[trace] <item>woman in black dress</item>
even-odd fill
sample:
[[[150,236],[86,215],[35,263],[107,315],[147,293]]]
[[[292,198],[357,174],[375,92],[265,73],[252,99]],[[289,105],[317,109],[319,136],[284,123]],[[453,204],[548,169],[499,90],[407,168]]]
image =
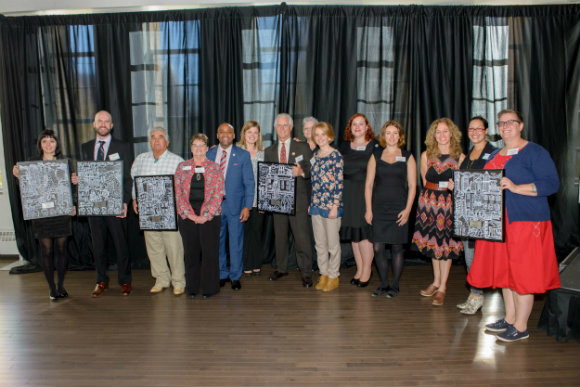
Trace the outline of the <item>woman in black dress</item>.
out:
[[[340,233],[340,240],[351,243],[357,269],[351,284],[361,287],[368,286],[372,273],[373,247],[371,226],[365,221],[365,203],[364,199],[366,172],[368,161],[375,149],[380,148],[374,137],[374,133],[365,115],[356,112],[349,120],[344,133],[344,142],[341,147],[340,151],[343,156],[344,166],[344,186],[343,191],[344,213]]]
[[[371,296],[378,296],[385,295],[389,298],[397,297],[399,290],[399,280],[404,264],[404,245],[409,241],[408,230],[408,222],[416,192],[417,180],[416,161],[410,152],[402,148],[405,144],[405,131],[399,122],[392,120],[386,122],[381,129],[378,141],[382,148],[376,149],[368,163],[365,190],[365,198],[366,208],[365,219],[373,228],[373,235],[375,262],[381,279],[381,285]],[[393,276],[392,286],[388,280],[389,262],[385,254],[385,244],[391,244],[391,264]]]
[[[32,229],[35,237],[39,242],[41,250],[41,258],[44,274],[49,286],[49,296],[51,300],[55,301],[59,298],[64,298],[69,296],[64,287],[64,281],[67,263],[66,250],[67,239],[72,233],[71,217],[69,216],[55,216],[57,217],[44,218],[31,220]],[[38,156],[33,158],[32,161],[43,160],[53,160],[66,158],[61,153],[61,149],[59,141],[54,132],[50,129],[46,129],[39,134],[37,144]],[[13,175],[18,178],[20,173],[16,164],[13,168]],[[55,286],[54,277],[55,267],[57,274],[57,283]],[[71,216],[75,215],[77,209],[73,207],[73,212]]]

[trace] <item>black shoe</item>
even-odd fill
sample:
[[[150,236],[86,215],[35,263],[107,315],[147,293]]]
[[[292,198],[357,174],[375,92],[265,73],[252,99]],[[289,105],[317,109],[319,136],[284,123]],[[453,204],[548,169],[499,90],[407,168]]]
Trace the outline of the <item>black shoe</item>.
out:
[[[389,289],[386,294],[386,297],[389,298],[393,298],[397,296],[398,296],[399,290],[398,288],[389,288]]]
[[[388,291],[390,291],[390,289],[389,287],[383,288],[380,287],[372,293],[371,296],[376,297],[382,296],[388,294]]]
[[[352,278],[350,282],[350,284],[357,286],[360,282],[360,280],[355,278]]]
[[[303,277],[302,282],[303,287],[308,288],[312,287],[313,286],[313,282],[311,278],[304,278]]]
[[[214,296],[216,294],[203,294],[202,298],[205,300],[206,300]]]
[[[226,279],[220,279],[220,287],[224,287],[227,282],[230,282],[230,279],[228,278],[224,278]]]
[[[58,294],[56,290],[50,290],[49,293],[49,297],[51,301],[57,301],[58,297]]]
[[[197,298],[196,297],[196,293],[189,293],[187,294],[188,298],[193,299]]]
[[[365,282],[359,280],[358,284],[357,285],[359,288],[363,288],[368,286],[372,278],[372,271],[370,276],[368,280]]]
[[[240,290],[241,288],[241,282],[238,280],[232,280],[231,282],[231,286],[232,290]]]
[[[66,298],[68,297],[68,293],[67,292],[64,288],[60,288],[57,292],[57,298]]]
[[[288,275],[287,271],[286,273],[275,271],[270,275],[269,280],[272,281],[276,281],[283,277]]]

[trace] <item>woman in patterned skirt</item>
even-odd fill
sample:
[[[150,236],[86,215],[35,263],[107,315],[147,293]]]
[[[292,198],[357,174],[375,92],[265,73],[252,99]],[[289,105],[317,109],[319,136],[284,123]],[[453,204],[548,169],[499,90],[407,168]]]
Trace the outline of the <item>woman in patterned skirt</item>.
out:
[[[431,258],[433,268],[434,280],[426,289],[421,290],[420,295],[427,297],[434,296],[432,304],[438,306],[443,305],[446,291],[446,285],[451,265],[452,259],[457,259],[463,249],[462,243],[452,237],[452,213],[453,209],[452,192],[448,187],[454,172],[465,158],[461,148],[461,132],[450,118],[439,118],[432,123],[427,133],[425,143],[427,147],[426,151],[422,153],[420,163],[423,186],[419,198],[416,218],[415,231],[412,242],[424,256]]]

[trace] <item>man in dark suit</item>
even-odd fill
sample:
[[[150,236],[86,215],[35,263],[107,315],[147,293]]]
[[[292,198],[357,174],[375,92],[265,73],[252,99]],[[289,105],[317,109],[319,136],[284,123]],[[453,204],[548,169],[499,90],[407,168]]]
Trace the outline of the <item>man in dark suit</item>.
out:
[[[293,127],[293,121],[290,115],[282,113],[276,117],[275,126],[278,141],[265,150],[265,161],[295,164],[292,170],[293,176],[297,177],[296,186],[296,208],[295,215],[273,214],[277,270],[271,274],[270,280],[275,281],[288,274],[288,227],[290,226],[294,239],[297,262],[301,272],[303,286],[307,288],[312,287],[312,253],[308,212],[309,200],[305,178],[310,179],[310,161],[312,157],[312,152],[307,142],[301,142],[291,139],[291,135]]]
[[[95,114],[93,125],[97,138],[81,145],[82,160],[107,160],[114,161],[123,160],[123,216],[91,216],[88,220],[91,231],[94,262],[97,276],[97,283],[92,293],[93,298],[100,296],[108,286],[106,246],[107,238],[107,233],[109,233],[114,246],[117,258],[118,279],[122,294],[126,296],[131,293],[131,266],[126,233],[126,219],[128,204],[131,197],[131,191],[132,185],[130,171],[133,160],[131,146],[127,143],[114,138],[111,134],[113,127],[112,117],[108,111],[100,111]]]
[[[217,136],[220,145],[211,149],[207,153],[207,158],[217,163],[225,177],[225,195],[222,202],[222,213],[220,235],[219,262],[220,266],[220,286],[224,286],[227,281],[231,281],[232,290],[241,290],[240,280],[243,268],[243,257],[244,223],[248,220],[253,203],[255,185],[250,154],[245,150],[234,145],[235,134],[233,126],[227,123],[223,123],[218,127]],[[229,246],[230,268],[227,264],[226,241],[229,236]]]

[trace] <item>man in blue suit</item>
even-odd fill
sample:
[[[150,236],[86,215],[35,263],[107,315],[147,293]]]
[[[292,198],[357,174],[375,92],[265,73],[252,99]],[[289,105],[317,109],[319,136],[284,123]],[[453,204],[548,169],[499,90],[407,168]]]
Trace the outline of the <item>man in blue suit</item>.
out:
[[[244,223],[248,220],[253,202],[255,186],[250,156],[249,152],[234,145],[235,134],[233,126],[227,123],[223,123],[218,127],[217,136],[220,145],[209,150],[207,154],[207,158],[217,163],[224,175],[225,183],[225,196],[223,197],[220,236],[219,261],[220,267],[220,287],[224,286],[226,282],[231,281],[232,290],[241,290],[240,280],[243,268],[243,255]],[[226,241],[229,231],[229,244],[230,266],[227,266]]]

